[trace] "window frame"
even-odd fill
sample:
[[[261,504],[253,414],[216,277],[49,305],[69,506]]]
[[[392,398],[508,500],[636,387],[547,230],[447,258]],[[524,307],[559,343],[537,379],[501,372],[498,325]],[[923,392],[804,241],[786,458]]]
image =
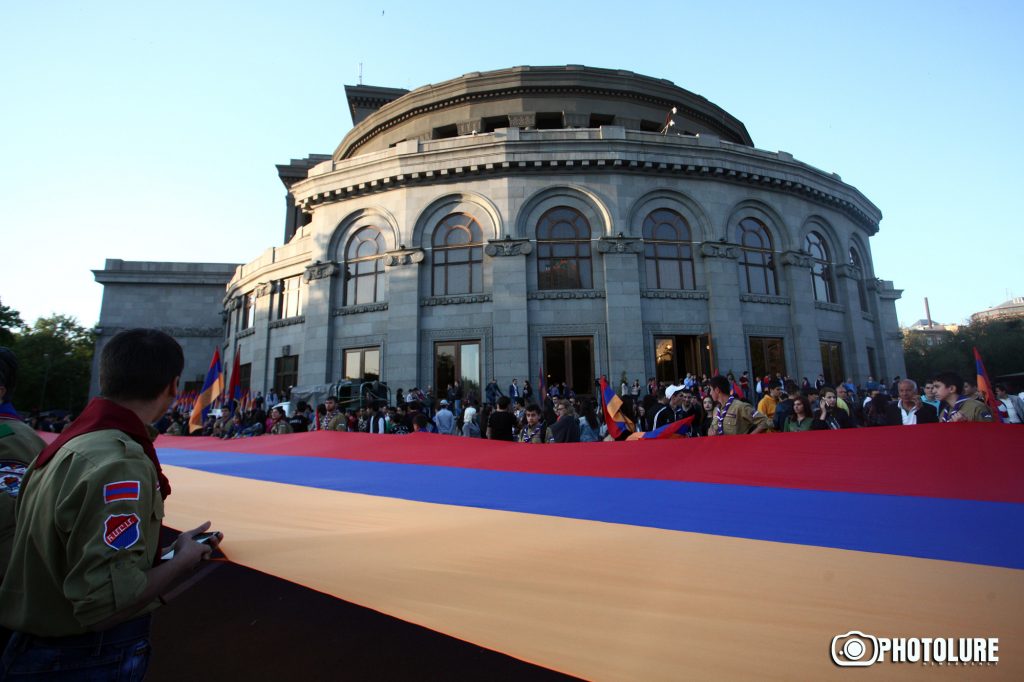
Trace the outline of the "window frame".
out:
[[[480,221],[470,214],[463,212],[455,212],[447,215],[437,223],[433,233],[432,244],[431,291],[434,296],[471,294],[483,292],[483,231]],[[468,290],[452,290],[450,272],[465,268]],[[452,233],[461,230],[469,232],[470,238],[468,242],[450,245],[448,241]],[[464,250],[468,252],[466,260],[452,262],[453,255]],[[438,271],[443,272],[443,286],[438,290]],[[458,223],[463,219],[465,224]]]
[[[822,234],[816,231],[810,231],[805,238],[803,247],[812,259],[810,274],[812,286],[812,294],[816,302],[829,303],[835,303],[835,294],[831,279],[831,257],[827,242]]]
[[[345,306],[350,306],[376,303],[384,301],[384,269],[383,258],[386,248],[383,230],[373,225],[365,225],[354,231],[346,243],[344,254],[343,299]],[[371,241],[376,245],[374,253],[362,256],[358,256],[360,245]],[[371,300],[359,301],[361,284],[372,287]],[[372,262],[372,271],[359,273],[360,265]],[[373,239],[359,239],[364,233],[368,236],[373,233]],[[355,265],[355,273],[351,268]]]
[[[696,274],[693,251],[692,230],[687,220],[677,211],[667,208],[655,208],[645,217],[642,228],[644,243],[644,256],[646,283],[648,289],[696,290]],[[658,228],[668,222],[653,222],[659,214],[677,221],[670,226],[675,229],[677,238],[669,240],[657,239]],[[675,263],[679,279],[679,287],[662,286],[662,263]],[[675,255],[666,256],[659,253],[663,245],[675,249]],[[654,283],[652,283],[650,275],[653,261]],[[679,238],[681,234],[685,234],[685,239]]]
[[[744,279],[741,283],[747,294],[777,296],[779,295],[778,277],[775,265],[774,252],[774,243],[771,232],[765,224],[756,218],[748,216],[740,220],[737,226],[737,241],[741,253],[739,265]],[[744,237],[749,234],[756,234],[762,244],[761,247],[747,246]],[[764,291],[755,291],[752,285],[752,270],[759,274],[758,281],[764,283]],[[767,248],[762,245],[767,242]]]
[[[547,210],[538,218],[536,231],[537,239],[537,286],[539,290],[567,290],[592,289],[594,280],[592,244],[592,227],[589,220],[582,211],[572,206],[560,205]],[[553,276],[546,278],[552,281],[545,282],[545,275],[556,271],[557,264],[570,263],[575,264],[575,284],[566,286],[568,278],[558,280]],[[553,234],[555,229],[564,222],[571,224],[574,234],[573,238],[555,238]],[[573,255],[557,256],[554,251],[556,246],[572,245]],[[559,212],[568,212],[573,214],[571,221],[554,221]],[[586,274],[585,278],[580,266],[586,263]]]

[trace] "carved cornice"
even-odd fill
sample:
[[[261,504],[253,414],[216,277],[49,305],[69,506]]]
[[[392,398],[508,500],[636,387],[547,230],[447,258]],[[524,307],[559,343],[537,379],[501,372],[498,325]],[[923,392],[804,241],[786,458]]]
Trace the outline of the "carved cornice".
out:
[[[789,297],[757,294],[741,294],[740,299],[745,302],[754,303],[785,305],[789,305],[791,301]]]
[[[723,242],[702,242],[700,250],[703,257],[712,258],[738,259],[740,252],[739,246],[734,244]]]
[[[347,306],[335,309],[333,314],[336,316],[341,316],[358,314],[388,310],[389,305],[388,302],[378,302],[376,303],[366,304]]]
[[[512,113],[508,115],[510,127],[529,128],[535,127],[536,123],[536,112],[520,112],[518,113]]]
[[[240,331],[236,333],[236,339],[241,339],[255,334],[255,330],[252,326],[248,328]]]
[[[484,252],[489,256],[494,257],[502,257],[509,256],[526,255],[532,252],[532,244],[527,239],[503,239],[499,240],[490,240],[484,248]]]
[[[413,248],[415,249],[401,249],[389,252],[384,255],[383,260],[385,266],[394,267],[413,264],[417,264],[424,261],[425,257],[425,253],[423,249]]]
[[[479,118],[478,118],[461,121],[456,124],[458,133],[461,136],[484,132],[483,131],[483,120]]]
[[[225,312],[232,312],[240,308],[242,304],[242,297],[231,297],[224,300],[224,308]]]
[[[896,341],[902,341],[904,337],[901,331],[891,331],[884,334],[885,338]]]
[[[605,292],[602,290],[584,290],[547,290],[530,292],[527,296],[528,300],[560,300],[583,299],[596,299],[605,298]]]
[[[302,324],[306,321],[304,315],[300,315],[278,320],[276,320],[269,323],[269,328],[274,329],[298,324]]]
[[[862,272],[860,268],[852,264],[844,263],[835,266],[835,270],[838,276],[851,279],[858,280],[862,279]]]
[[[798,267],[796,268],[808,269],[812,266],[813,260],[809,254],[797,251],[788,251],[781,254],[781,261],[784,265]]]
[[[224,333],[223,327],[191,327],[163,326],[154,328],[176,338],[185,337],[221,337]],[[102,325],[97,325],[93,330],[97,336],[112,336],[129,328],[126,327]]]
[[[603,237],[598,240],[597,246],[600,253],[621,253],[619,254],[632,253],[634,254],[643,252],[643,244],[641,240],[637,238],[616,237],[614,238]]]
[[[815,301],[815,305],[816,309],[835,312],[841,313],[845,312],[845,307],[839,304],[832,303],[819,301]]]
[[[492,294],[488,293],[483,293],[479,294],[434,296],[421,299],[420,306],[432,306],[462,304],[488,302],[493,301]]]
[[[895,288],[893,282],[879,279],[880,280],[876,280],[878,297],[884,300],[890,300],[894,301],[900,299],[902,296],[903,290]]]
[[[652,299],[684,299],[705,300],[709,298],[709,292],[705,290],[641,290],[641,297]]]
[[[254,298],[261,298],[270,294],[272,290],[272,285],[269,283],[259,283],[252,291]]]
[[[323,263],[318,261],[305,269],[303,276],[305,282],[332,277],[339,272],[339,267],[337,263],[332,261]]]

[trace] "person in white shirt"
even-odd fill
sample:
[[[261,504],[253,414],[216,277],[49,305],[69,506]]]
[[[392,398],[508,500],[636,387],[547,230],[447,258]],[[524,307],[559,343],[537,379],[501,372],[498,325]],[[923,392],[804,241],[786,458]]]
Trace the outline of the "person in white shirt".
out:
[[[1003,416],[1006,423],[1015,424],[1019,424],[1024,423],[1024,401],[1020,396],[1009,394],[1004,384],[995,384],[996,396],[1003,407],[999,409],[1002,417]],[[1002,414],[1005,407],[1006,413]]]

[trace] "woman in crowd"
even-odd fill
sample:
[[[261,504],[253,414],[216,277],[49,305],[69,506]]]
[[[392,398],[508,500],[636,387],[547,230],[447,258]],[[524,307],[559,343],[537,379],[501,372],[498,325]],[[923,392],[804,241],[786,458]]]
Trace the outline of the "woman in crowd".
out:
[[[479,438],[481,437],[481,431],[476,421],[477,410],[474,407],[470,406],[465,408],[463,420],[462,435],[466,437]]]
[[[580,434],[580,442],[596,442],[601,440],[600,429],[601,431],[601,425],[596,415],[593,402],[589,400],[585,400],[582,404],[580,412],[579,422]]]
[[[556,443],[580,442],[580,425],[571,403],[567,400],[556,400],[554,409],[557,419],[548,430],[548,441]]]
[[[708,432],[711,426],[712,420],[712,416],[714,413],[714,400],[709,396],[702,398],[703,417],[700,423],[692,425],[691,430],[691,435],[698,436],[705,436]]]
[[[837,395],[835,389],[826,385],[822,390],[817,414],[811,426],[811,430],[834,430],[851,428],[852,424],[846,412],[837,406]]]
[[[793,406],[793,414],[789,415],[786,420],[784,426],[784,432],[793,432],[806,431],[810,430],[814,421],[812,409],[808,399],[805,395],[801,394],[794,399]]]

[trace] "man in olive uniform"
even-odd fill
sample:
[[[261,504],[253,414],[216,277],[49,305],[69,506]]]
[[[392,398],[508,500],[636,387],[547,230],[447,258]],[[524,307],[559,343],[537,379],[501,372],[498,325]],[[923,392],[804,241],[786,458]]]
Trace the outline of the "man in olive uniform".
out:
[[[192,538],[209,527],[209,522],[183,534],[173,543],[174,558],[157,564],[159,538],[165,499],[171,486],[162,472],[153,444],[151,423],[159,419],[174,400],[184,362],[181,348],[173,338],[157,330],[135,329],[116,334],[101,351],[99,384],[102,392],[64,432],[40,453],[25,474],[17,508],[17,522],[10,563],[0,593],[0,624],[14,631],[0,661],[0,677],[34,680],[53,679],[55,671],[75,670],[80,679],[142,679],[148,662],[150,612],[159,605],[161,596],[189,574],[217,546],[218,538],[203,546]]]
[[[934,390],[942,408],[939,413],[939,423],[945,423],[966,421],[985,422],[993,422],[993,417],[991,412],[985,403],[980,400],[960,395],[960,391],[964,384],[964,380],[957,374],[953,372],[943,372],[938,374],[933,383]]]
[[[337,406],[337,402],[335,396],[328,396],[325,400],[326,413],[320,417],[320,422],[318,425],[318,430],[336,430],[339,418],[344,416]]]
[[[765,432],[769,426],[769,421],[764,415],[757,411],[748,403],[730,394],[730,382],[724,377],[719,375],[711,378],[709,382],[711,399],[715,402],[715,407],[708,433],[709,436],[722,435],[733,435]]]

